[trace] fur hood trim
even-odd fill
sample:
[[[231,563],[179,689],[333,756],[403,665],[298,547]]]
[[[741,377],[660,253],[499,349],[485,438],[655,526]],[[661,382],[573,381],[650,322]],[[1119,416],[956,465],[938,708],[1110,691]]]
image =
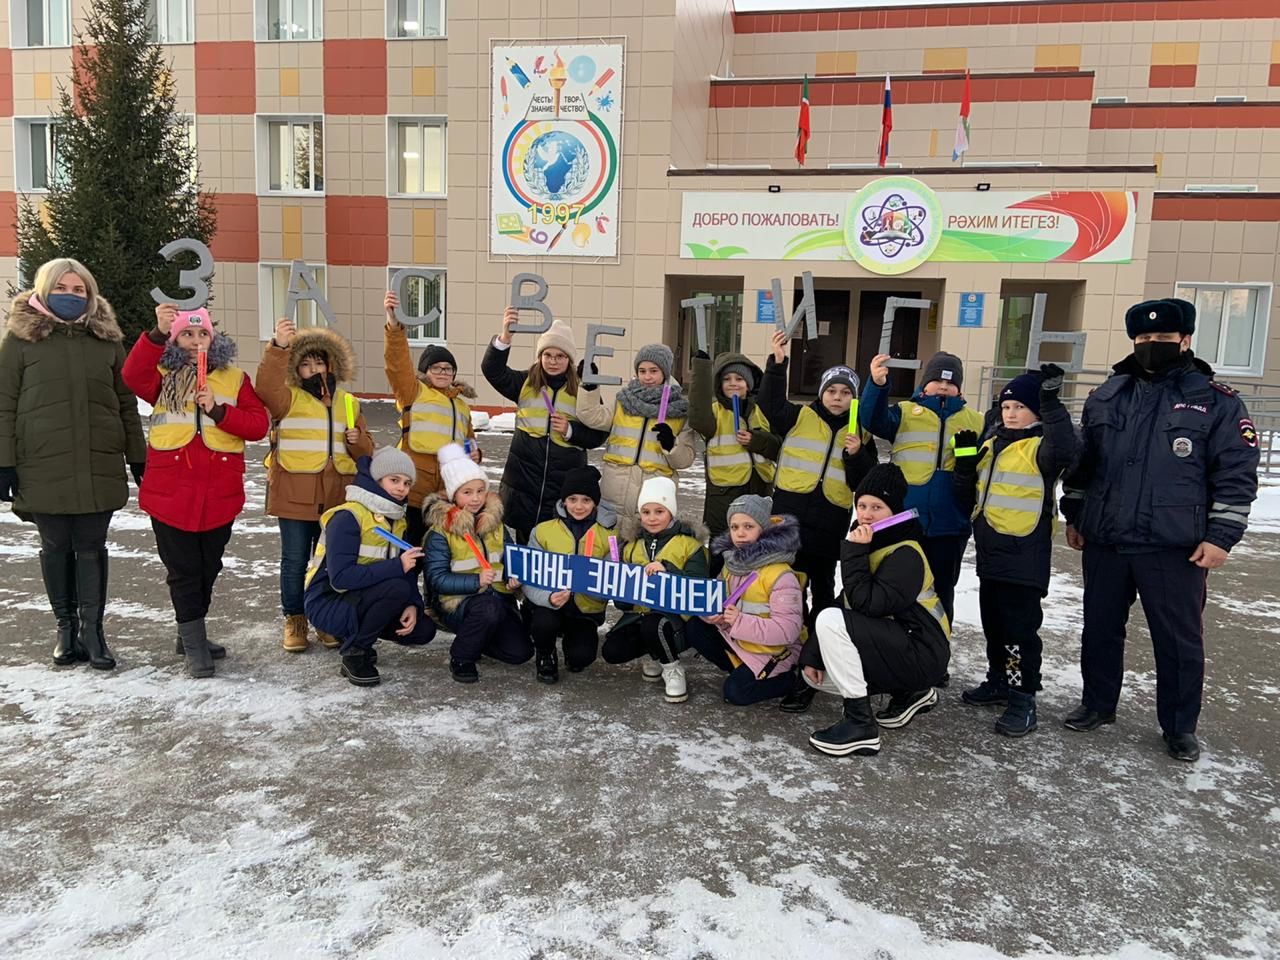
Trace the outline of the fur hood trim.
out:
[[[501,530],[503,526],[503,512],[501,500],[496,493],[490,492],[480,513],[476,515],[456,506],[449,500],[436,493],[423,502],[422,510],[426,525],[433,530],[458,537],[468,535],[483,537],[495,530]]]
[[[734,548],[728,532],[717,537],[711,546],[712,554],[724,554],[726,568],[734,575],[742,575],[775,563],[793,564],[797,553],[801,546],[801,533],[798,521],[793,515],[778,515],[770,518],[769,526],[765,527],[757,541],[739,548]]]
[[[27,290],[17,295],[12,302],[7,323],[9,333],[22,340],[33,343],[40,342],[48,338],[56,326],[82,326],[97,339],[110,342],[123,342],[123,334],[110,303],[99,295],[95,308],[82,320],[68,323],[44,315],[30,306],[28,301],[35,291]]]
[[[461,396],[468,400],[475,399],[478,395],[477,391],[467,382],[460,380],[456,380],[449,386],[440,391],[451,398]],[[427,374],[421,372],[417,377],[418,381],[429,386]]]
[[[224,334],[216,332],[208,350],[208,367],[211,371],[232,366],[237,354],[237,347],[234,340]],[[185,350],[173,341],[169,341],[165,346],[159,364],[166,370],[173,371],[181,369],[191,362]]]
[[[324,357],[329,371],[339,384],[350,382],[355,379],[356,367],[355,356],[350,344],[342,335],[331,329],[322,327],[303,330],[295,334],[290,344],[290,353],[286,375],[286,383],[291,387],[302,386],[297,374],[298,366],[304,357],[315,353]]]
[[[690,536],[705,544],[709,536],[709,528],[697,520],[678,516],[673,527],[657,535],[659,537],[682,535]],[[643,530],[638,516],[633,516],[623,521],[620,528],[619,535],[622,541],[627,544],[643,537],[652,537]]]

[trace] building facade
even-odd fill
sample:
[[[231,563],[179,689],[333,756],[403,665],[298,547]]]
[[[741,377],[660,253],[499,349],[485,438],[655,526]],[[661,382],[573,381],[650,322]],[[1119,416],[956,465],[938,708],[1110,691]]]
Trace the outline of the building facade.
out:
[[[1019,366],[1025,359],[1036,293],[1045,293],[1044,330],[1086,333],[1085,366],[1099,370],[1128,352],[1120,318],[1134,300],[1179,294],[1195,300],[1201,314],[1195,349],[1233,382],[1280,382],[1280,68],[1280,5],[1271,0],[1066,1],[739,13],[728,0],[300,0],[157,0],[155,18],[199,152],[202,183],[217,195],[216,316],[251,368],[284,305],[292,260],[309,263],[360,359],[359,390],[376,395],[388,390],[382,371],[381,298],[397,268],[430,267],[437,276],[407,282],[414,310],[441,309],[434,322],[414,328],[414,342],[446,341],[487,406],[502,403],[480,380],[478,362],[522,271],[544,276],[553,313],[573,323],[582,349],[590,322],[624,327],[601,371],[627,377],[635,348],[659,340],[674,346],[682,371],[698,340],[695,312],[680,301],[705,296],[709,347],[766,355],[775,315],[787,315],[811,273],[817,337],[794,343],[793,392],[811,392],[821,367],[844,360],[863,371],[879,344],[887,298],[927,299],[931,306],[897,311],[891,351],[904,359],[948,348],[974,366]],[[16,279],[14,209],[19,194],[38,194],[56,170],[56,133],[48,119],[70,71],[83,0],[9,0],[0,76],[0,276]],[[609,169],[612,216],[581,202],[601,182],[549,181],[527,149],[582,145],[553,135],[595,128]],[[619,53],[616,73],[550,59],[589,42]],[[811,135],[803,168],[793,158],[803,77],[808,74]],[[893,128],[886,167],[877,167],[886,77],[891,79]],[[951,159],[965,87],[971,102],[968,153]],[[512,253],[509,204],[529,206],[530,223],[513,229],[529,250]],[[528,123],[503,142],[509,95]],[[514,363],[532,362],[532,336],[518,337]],[[299,320],[314,323],[316,312],[303,303]],[[544,201],[550,230],[536,229]],[[507,148],[517,160],[499,175]]]

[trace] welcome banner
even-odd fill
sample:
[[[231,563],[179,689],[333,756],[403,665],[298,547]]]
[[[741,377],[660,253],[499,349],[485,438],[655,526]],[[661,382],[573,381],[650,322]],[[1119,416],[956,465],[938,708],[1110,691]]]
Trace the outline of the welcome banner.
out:
[[[558,554],[516,545],[506,545],[504,560],[504,574],[522,583],[550,591],[568,591],[598,598],[645,606],[658,611],[689,616],[714,616],[724,611],[725,581],[677,576],[664,573],[646,575],[642,566],[582,556]]]

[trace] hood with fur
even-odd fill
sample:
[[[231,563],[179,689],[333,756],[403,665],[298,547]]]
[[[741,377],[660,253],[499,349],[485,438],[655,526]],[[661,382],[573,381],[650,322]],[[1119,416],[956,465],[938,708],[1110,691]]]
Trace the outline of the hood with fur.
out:
[[[801,546],[801,535],[798,519],[788,514],[772,516],[768,525],[764,528],[756,542],[737,548],[733,547],[730,534],[726,532],[717,537],[711,546],[712,554],[724,554],[726,569],[736,577],[775,563],[792,564]]]
[[[290,353],[285,382],[291,387],[300,387],[301,383],[296,370],[305,356],[316,354],[324,357],[328,370],[334,377],[337,383],[351,382],[355,378],[356,366],[354,353],[349,342],[340,333],[325,327],[304,329],[295,334],[290,344]]]
[[[237,347],[233,339],[222,333],[215,333],[208,350],[208,370],[225,369],[233,364],[237,354]],[[192,362],[188,356],[187,352],[174,341],[166,342],[159,364],[163,369],[172,371],[181,369]]]
[[[450,398],[461,396],[468,400],[475,399],[478,395],[476,389],[463,380],[456,380],[448,387],[440,391]],[[422,383],[430,386],[426,373],[420,373],[417,378]]]
[[[22,340],[34,343],[47,339],[56,326],[80,326],[97,339],[106,341],[123,342],[123,333],[118,323],[112,307],[106,299],[99,296],[95,307],[84,319],[68,323],[45,315],[32,308],[28,302],[34,291],[28,290],[17,295],[12,302],[7,323],[9,333]]]
[[[470,534],[474,537],[482,537],[493,531],[502,529],[503,508],[499,496],[493,492],[489,492],[480,514],[473,514],[455,505],[449,500],[437,493],[427,498],[422,505],[423,516],[428,528],[459,537]]]

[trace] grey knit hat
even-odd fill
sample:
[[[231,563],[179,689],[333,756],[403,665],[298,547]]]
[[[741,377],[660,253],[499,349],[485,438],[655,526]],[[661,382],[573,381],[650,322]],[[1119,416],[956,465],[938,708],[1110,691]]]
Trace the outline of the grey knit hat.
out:
[[[726,520],[730,520],[735,514],[742,514],[751,518],[762,527],[766,527],[773,512],[773,502],[771,498],[752,494],[745,494],[732,501],[726,513]]]
[[[922,387],[933,381],[938,381],[954,384],[958,389],[962,389],[963,379],[963,362],[958,356],[944,351],[939,351],[925,364],[920,382]]]
[[[849,387],[855,398],[859,394],[859,379],[856,373],[846,365],[837,365],[829,368],[823,373],[820,382],[819,396],[834,384],[843,384]]]
[[[749,366],[743,363],[731,363],[725,365],[720,372],[720,377],[722,384],[725,377],[729,374],[737,374],[747,383],[748,391],[754,390],[756,386],[755,377]]]
[[[672,350],[664,344],[648,344],[640,348],[635,357],[634,365],[637,369],[642,362],[650,362],[659,367],[663,374],[665,379],[670,379],[674,362],[674,356]]]
[[[394,447],[386,446],[377,450],[372,457],[370,467],[370,476],[376,482],[391,474],[402,474],[409,477],[412,481],[416,481],[416,469],[412,458],[406,453]]]

